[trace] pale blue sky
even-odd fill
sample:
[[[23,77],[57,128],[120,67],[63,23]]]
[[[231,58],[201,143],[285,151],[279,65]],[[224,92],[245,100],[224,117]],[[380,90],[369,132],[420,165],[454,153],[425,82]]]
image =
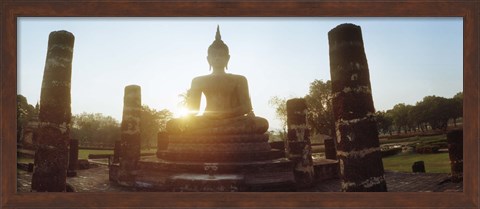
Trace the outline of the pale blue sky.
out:
[[[72,114],[85,112],[100,113],[111,116],[121,121],[124,86],[135,84],[142,86],[142,103],[158,110],[166,108],[175,112],[181,99],[178,95],[187,90],[193,77],[210,73],[206,59],[208,46],[213,42],[217,24],[219,23],[223,41],[229,46],[231,57],[227,72],[246,76],[249,82],[250,94],[255,114],[269,119],[271,129],[277,129],[281,127],[268,100],[273,96],[289,98],[302,97],[308,93],[310,83],[315,79],[330,80],[327,32],[338,25],[347,22],[361,26],[370,71],[374,103],[377,110],[391,109],[397,103],[413,104],[428,95],[450,97],[463,90],[463,24],[460,18],[235,18],[58,18],[20,17],[18,23],[18,93],[27,97],[29,103],[34,104],[39,101],[49,33],[58,30],[67,30],[75,35],[72,75]]]

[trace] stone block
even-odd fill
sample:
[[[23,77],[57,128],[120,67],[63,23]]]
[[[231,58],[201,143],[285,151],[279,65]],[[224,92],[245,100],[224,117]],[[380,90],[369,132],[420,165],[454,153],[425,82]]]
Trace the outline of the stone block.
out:
[[[415,173],[425,173],[425,166],[424,161],[416,161],[412,166],[412,172]]]

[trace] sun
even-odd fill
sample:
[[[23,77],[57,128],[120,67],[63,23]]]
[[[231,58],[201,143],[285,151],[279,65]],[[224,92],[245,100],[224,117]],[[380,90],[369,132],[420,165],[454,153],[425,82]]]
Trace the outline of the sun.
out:
[[[176,118],[178,118],[183,117],[188,115],[190,111],[189,110],[188,108],[181,106],[183,107],[178,107],[174,112],[173,116]]]

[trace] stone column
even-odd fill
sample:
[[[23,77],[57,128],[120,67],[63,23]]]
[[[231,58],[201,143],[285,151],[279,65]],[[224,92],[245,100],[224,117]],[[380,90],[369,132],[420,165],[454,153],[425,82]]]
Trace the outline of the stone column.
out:
[[[112,164],[116,164],[119,163],[120,158],[121,154],[121,140],[116,140],[114,146],[114,151],[113,155]]]
[[[129,185],[133,183],[135,175],[137,162],[140,158],[141,144],[140,130],[141,106],[141,90],[140,86],[136,85],[130,85],[125,87],[124,102],[123,116],[121,126],[121,147],[120,164],[119,175],[118,179],[120,184]]]
[[[448,131],[447,136],[448,148],[451,167],[451,178],[452,182],[458,182],[462,181],[463,177],[463,130],[453,130],[449,132]]]
[[[48,47],[41,91],[40,101],[39,120],[40,121],[35,143],[36,150],[34,162],[34,172],[32,178],[32,191],[43,192],[62,192],[66,191],[66,178],[68,162],[68,152],[71,117],[71,97],[70,93],[71,87],[71,77],[74,37],[72,33],[65,31],[53,31],[49,36]]]
[[[325,158],[328,159],[337,160],[336,153],[335,142],[333,138],[327,138],[324,140],[325,154]]]
[[[79,150],[79,143],[77,139],[72,139],[70,140],[69,151],[69,158],[67,174],[68,177],[73,177],[77,175],[76,171],[77,167],[78,156]]]
[[[361,31],[361,27],[351,24],[342,24],[333,29],[328,33],[329,43],[330,68],[333,98],[332,102],[336,129],[337,151],[337,157],[339,161],[342,184],[342,191],[349,192],[383,192],[387,191],[384,175],[384,171],[379,144],[378,133],[374,116],[375,111],[371,91],[368,66],[363,43]]]
[[[294,172],[297,183],[300,187],[312,185],[314,178],[314,170],[311,152],[311,145],[306,115],[307,113],[307,107],[304,99],[291,99],[286,102],[287,110],[287,126],[288,130],[287,137],[287,154],[289,159],[295,163]]]

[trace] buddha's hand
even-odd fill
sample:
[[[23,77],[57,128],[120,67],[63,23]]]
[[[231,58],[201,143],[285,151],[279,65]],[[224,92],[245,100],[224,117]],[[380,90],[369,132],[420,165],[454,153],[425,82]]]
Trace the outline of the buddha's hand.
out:
[[[229,114],[228,112],[224,111],[212,111],[208,112],[206,112],[205,111],[204,116],[211,119],[221,119],[228,118]]]

